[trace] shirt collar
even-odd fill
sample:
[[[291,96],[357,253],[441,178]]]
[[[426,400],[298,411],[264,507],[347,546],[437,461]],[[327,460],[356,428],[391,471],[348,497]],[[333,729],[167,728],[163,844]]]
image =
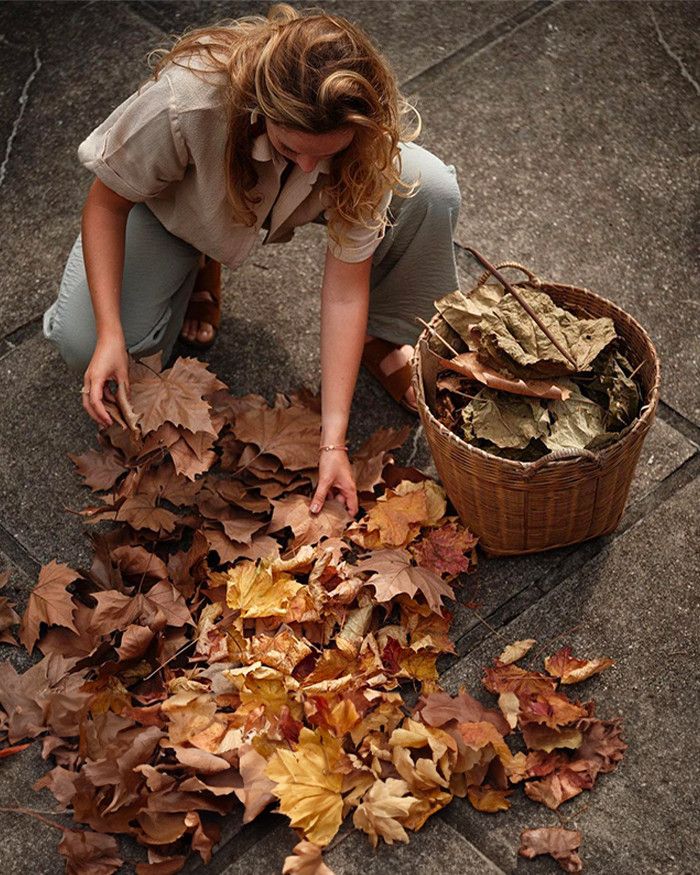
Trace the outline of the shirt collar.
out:
[[[276,150],[272,145],[267,134],[264,132],[253,139],[251,154],[254,161],[263,162],[272,161],[275,167],[281,170],[287,163],[287,159]],[[313,171],[303,176],[308,177],[309,181],[314,182],[320,173],[330,173],[331,159],[325,158],[319,161]],[[255,120],[255,112],[251,114],[251,125]]]

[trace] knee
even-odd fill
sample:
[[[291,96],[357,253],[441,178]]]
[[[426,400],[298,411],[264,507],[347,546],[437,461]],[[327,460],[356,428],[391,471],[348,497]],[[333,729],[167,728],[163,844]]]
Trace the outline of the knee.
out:
[[[436,163],[423,173],[420,190],[422,199],[431,212],[438,211],[447,213],[452,216],[457,214],[461,205],[461,193],[457,179],[454,165],[446,165],[440,161]]]
[[[76,375],[81,375],[85,372],[94,352],[94,341],[82,336],[79,332],[72,331],[64,326],[56,324],[52,313],[50,309],[44,314],[43,329],[44,335],[57,349],[69,370]]]

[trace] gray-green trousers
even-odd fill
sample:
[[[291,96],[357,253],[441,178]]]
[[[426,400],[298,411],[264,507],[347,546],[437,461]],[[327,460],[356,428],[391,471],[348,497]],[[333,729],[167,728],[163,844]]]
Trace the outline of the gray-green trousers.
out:
[[[421,328],[414,317],[418,316],[427,321],[434,315],[434,300],[459,287],[452,241],[461,200],[454,165],[447,165],[429,151],[414,143],[401,143],[402,179],[411,183],[420,173],[421,185],[416,195],[405,199],[394,194],[389,207],[393,221],[372,257],[368,333],[398,344],[415,343]],[[135,358],[163,350],[163,362],[167,361],[179,334],[198,270],[199,250],[166,230],[144,203],[137,203],[128,214],[120,314],[128,350]],[[94,314],[88,288],[79,233],[67,260],[57,299],[43,315],[43,335],[56,344],[69,369],[83,374],[92,356],[96,339]]]

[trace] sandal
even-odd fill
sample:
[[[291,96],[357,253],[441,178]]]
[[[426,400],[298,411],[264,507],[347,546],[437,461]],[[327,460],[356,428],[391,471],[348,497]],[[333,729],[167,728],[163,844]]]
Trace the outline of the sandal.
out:
[[[402,405],[405,409],[414,414],[418,415],[418,408],[406,401],[405,395],[411,384],[412,373],[410,361],[390,374],[386,374],[381,368],[381,363],[392,351],[396,350],[398,346],[382,338],[375,337],[370,341],[365,343],[361,361],[364,366],[392,397],[396,401]]]
[[[219,326],[221,314],[221,264],[205,255],[205,262],[198,272],[192,292],[183,321],[191,320],[209,324],[214,330],[211,340],[202,342],[195,338],[190,339],[180,334],[179,339],[182,344],[201,350],[210,349],[216,338],[216,330]],[[202,292],[207,292],[214,300],[194,300],[195,296]]]

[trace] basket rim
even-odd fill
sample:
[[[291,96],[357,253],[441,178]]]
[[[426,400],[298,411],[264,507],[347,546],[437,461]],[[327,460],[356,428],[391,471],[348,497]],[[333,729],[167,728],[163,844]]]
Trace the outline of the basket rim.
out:
[[[529,285],[539,290],[553,288],[564,293],[575,292],[605,304],[612,311],[610,315],[615,322],[614,314],[630,322],[641,335],[652,355],[653,381],[647,401],[640,409],[640,413],[631,429],[617,441],[598,450],[586,450],[564,459],[547,458],[548,454],[537,460],[527,462],[509,459],[489,453],[468,443],[448,429],[433,414],[426,401],[420,364],[421,358],[421,344],[429,338],[428,328],[423,328],[416,342],[411,361],[412,376],[411,384],[414,389],[422,418],[426,418],[430,425],[462,451],[473,454],[477,457],[501,465],[512,473],[526,476],[536,470],[543,470],[551,466],[574,466],[589,460],[592,452],[598,465],[604,465],[608,458],[648,430],[657,408],[660,392],[660,360],[657,350],[648,333],[638,321],[615,303],[587,288],[538,278],[538,285],[525,281],[519,285]],[[433,328],[444,318],[437,311],[428,324]],[[464,294],[469,295],[478,285]]]

